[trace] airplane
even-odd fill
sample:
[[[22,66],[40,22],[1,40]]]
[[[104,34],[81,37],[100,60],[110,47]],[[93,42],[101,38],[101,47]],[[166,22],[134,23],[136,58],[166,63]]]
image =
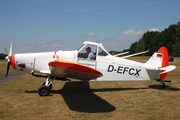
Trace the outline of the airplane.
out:
[[[18,70],[26,72],[31,74],[34,76],[38,76],[40,72],[41,74],[46,75],[46,81],[39,87],[38,92],[39,96],[48,96],[52,88],[52,81],[59,77],[61,78],[76,79],[86,81],[127,81],[150,80],[155,80],[161,83],[165,87],[165,82],[169,82],[171,81],[165,80],[167,73],[175,69],[177,67],[173,65],[169,65],[168,60],[168,49],[164,46],[160,47],[159,50],[152,55],[147,62],[143,63],[127,59],[126,58],[148,52],[148,50],[143,52],[133,54],[121,57],[118,57],[120,54],[115,55],[111,55],[104,47],[102,43],[98,43],[89,41],[84,41],[81,47],[76,50],[70,50],[62,51],[62,50],[50,52],[28,53],[12,54],[12,44],[11,42],[9,54],[6,58],[8,62],[7,67],[6,73],[6,77],[8,76],[10,64],[14,70]],[[94,59],[87,59],[87,54],[85,51],[86,47],[91,47],[94,51],[93,50],[94,55]],[[126,52],[121,54],[126,54]]]

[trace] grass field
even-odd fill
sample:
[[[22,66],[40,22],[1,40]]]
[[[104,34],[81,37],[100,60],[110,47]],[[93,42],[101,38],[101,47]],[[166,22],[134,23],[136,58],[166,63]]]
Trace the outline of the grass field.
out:
[[[180,59],[176,59],[172,64],[176,65],[177,67],[175,70],[169,73],[167,79],[172,80],[172,83],[167,83],[167,88],[163,90],[161,84],[155,81],[122,82],[89,82],[75,81],[71,82],[61,81],[53,81],[53,88],[50,96],[44,97],[40,97],[37,92],[38,87],[46,80],[43,78],[38,78],[34,77],[29,74],[25,74],[8,82],[7,82],[0,86],[0,119],[5,120],[35,120],[39,119],[48,120],[111,120],[161,120],[159,119],[167,120],[171,120],[180,119],[180,74],[179,76],[180,68]],[[145,62],[148,59],[145,57],[136,57],[132,59]],[[6,62],[0,62],[1,68],[5,70]]]
[[[7,65],[7,60],[0,60],[0,74],[6,73]],[[13,70],[10,66],[10,71],[12,71]]]
[[[0,60],[0,66],[1,70],[0,68],[0,74],[7,72],[6,71],[7,61],[5,60]]]

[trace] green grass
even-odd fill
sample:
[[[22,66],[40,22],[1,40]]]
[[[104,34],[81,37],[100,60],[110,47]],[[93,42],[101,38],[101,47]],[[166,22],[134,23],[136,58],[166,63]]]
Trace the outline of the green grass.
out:
[[[45,78],[38,78],[34,77],[29,74],[25,74],[19,77],[7,82],[0,86],[0,119],[7,120],[13,119],[18,120],[22,119],[23,120],[38,120],[36,119],[51,120],[89,120],[93,119],[94,120],[135,120],[133,119],[142,120],[156,120],[161,119],[165,120],[176,119],[180,119],[180,77],[179,73],[180,69],[180,59],[176,59],[172,64],[176,65],[177,67],[175,70],[169,73],[167,79],[172,80],[172,83],[167,83],[167,88],[162,90],[161,84],[155,81],[148,81],[126,82],[88,82],[75,81],[71,82],[61,81],[53,81],[53,88],[50,96],[44,97],[40,97],[37,92],[37,90],[41,84],[45,81]],[[147,60],[147,58],[138,57],[134,57],[131,59],[142,61]],[[5,67],[7,65],[1,65]]]
[[[0,74],[7,72],[6,71],[7,61],[5,60],[0,60],[0,66],[1,70],[0,68]]]
[[[0,74],[6,73],[7,65],[7,60],[0,60]],[[11,72],[13,70],[11,66],[10,69]]]

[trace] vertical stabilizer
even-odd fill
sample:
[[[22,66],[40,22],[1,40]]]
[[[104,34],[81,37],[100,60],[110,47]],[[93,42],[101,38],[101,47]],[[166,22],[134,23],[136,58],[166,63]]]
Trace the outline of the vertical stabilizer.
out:
[[[161,47],[158,51],[158,53],[162,53],[163,55],[162,61],[161,68],[165,67],[169,65],[168,58],[168,52],[167,48],[163,46],[164,47]],[[168,73],[167,71],[166,73],[160,74],[160,80],[161,80],[165,79]],[[159,72],[163,72],[165,70],[162,70]]]
[[[155,52],[151,57],[145,64],[146,69],[151,70],[155,70],[159,71],[159,79],[162,80],[166,78],[168,72],[176,68],[173,66],[169,66],[168,56],[168,52],[167,48],[163,46],[164,47],[159,48],[158,52]]]

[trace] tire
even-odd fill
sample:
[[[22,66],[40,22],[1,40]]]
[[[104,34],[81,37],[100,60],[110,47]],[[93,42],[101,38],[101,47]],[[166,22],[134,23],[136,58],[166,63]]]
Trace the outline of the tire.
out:
[[[48,96],[50,92],[50,91],[49,87],[48,87],[44,85],[43,85],[41,86],[40,86],[38,90],[38,94],[41,96]]]

